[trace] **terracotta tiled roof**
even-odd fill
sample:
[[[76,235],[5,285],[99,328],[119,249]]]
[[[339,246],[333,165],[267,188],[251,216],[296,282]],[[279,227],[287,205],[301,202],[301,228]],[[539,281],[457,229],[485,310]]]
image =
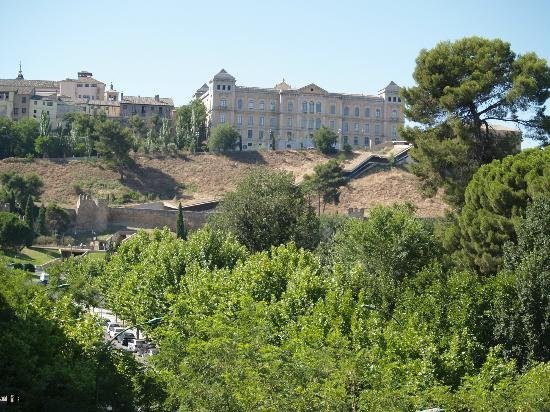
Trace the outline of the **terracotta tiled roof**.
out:
[[[32,80],[10,79],[0,79],[0,85],[3,86],[29,87],[40,88],[58,88],[58,81],[42,80]]]
[[[173,100],[170,98],[159,98],[158,102],[154,97],[129,96],[125,95],[121,100],[121,104],[137,104],[146,105],[169,106],[174,106]]]

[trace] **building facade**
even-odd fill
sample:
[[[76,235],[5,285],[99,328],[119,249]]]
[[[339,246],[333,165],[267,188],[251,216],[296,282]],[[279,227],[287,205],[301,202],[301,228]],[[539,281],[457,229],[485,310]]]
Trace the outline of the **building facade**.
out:
[[[234,77],[223,69],[197,91],[194,96],[203,101],[207,109],[210,129],[224,123],[232,125],[239,131],[243,150],[268,149],[274,141],[276,149],[299,149],[313,147],[312,138],[314,131],[324,126],[334,131],[338,136],[337,148],[342,148],[345,143],[349,143],[353,148],[370,148],[396,140],[400,140],[397,128],[404,123],[401,99],[399,95],[400,87],[392,81],[375,95],[333,93],[325,90],[314,83],[295,89],[284,81],[271,88],[265,88],[238,86]]]
[[[93,73],[86,71],[81,71],[77,73],[77,79],[72,79],[68,78],[64,80],[59,81],[59,95],[66,96],[72,99],[82,99],[94,101],[95,100],[105,100],[105,83],[104,83],[93,78]]]

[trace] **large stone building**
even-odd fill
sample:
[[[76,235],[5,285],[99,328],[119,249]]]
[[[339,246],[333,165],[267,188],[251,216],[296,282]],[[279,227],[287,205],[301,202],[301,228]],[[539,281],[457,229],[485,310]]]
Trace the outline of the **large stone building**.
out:
[[[399,139],[398,126],[404,123],[401,99],[399,95],[400,88],[392,81],[376,95],[331,93],[313,83],[299,88],[293,88],[283,80],[272,88],[238,86],[234,77],[223,69],[197,91],[194,96],[203,101],[207,109],[210,129],[224,123],[232,125],[240,132],[243,150],[268,149],[273,140],[277,149],[294,149],[307,148],[313,145],[312,138],[314,131],[322,126],[326,126],[338,134],[338,149],[348,142],[353,148],[369,148]]]

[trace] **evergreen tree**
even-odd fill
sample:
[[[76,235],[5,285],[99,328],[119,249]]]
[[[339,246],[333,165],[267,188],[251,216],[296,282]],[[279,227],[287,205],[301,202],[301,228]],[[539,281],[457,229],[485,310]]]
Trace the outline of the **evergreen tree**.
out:
[[[37,233],[41,235],[45,235],[47,234],[46,221],[46,216],[45,218],[46,212],[46,208],[42,205],[39,210],[39,212],[37,222]]]
[[[27,199],[24,216],[24,220],[27,224],[32,231],[34,227],[34,204],[32,196],[28,195]]]
[[[178,212],[178,214],[176,226],[176,237],[184,240],[187,240],[187,236],[188,234],[185,225],[183,217],[183,212],[181,203],[179,203]]]

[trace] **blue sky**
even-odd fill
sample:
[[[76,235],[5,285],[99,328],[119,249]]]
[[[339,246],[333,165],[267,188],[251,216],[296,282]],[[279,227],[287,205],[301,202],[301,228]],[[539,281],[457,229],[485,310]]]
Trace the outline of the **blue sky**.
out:
[[[88,70],[105,83],[113,82],[118,91],[133,95],[172,97],[178,106],[188,102],[192,93],[222,68],[233,74],[241,85],[271,87],[283,78],[295,88],[313,82],[328,90],[336,92],[374,93],[392,80],[403,86],[413,86],[412,73],[419,50],[433,47],[437,42],[475,35],[508,41],[517,53],[533,51],[550,61],[550,1],[482,1],[478,0],[444,1],[427,0],[361,1],[172,1],[46,1],[42,0],[4,1],[0,5],[3,34],[0,38],[0,78],[15,78],[21,59],[25,79],[58,79],[75,76],[78,70]]]

